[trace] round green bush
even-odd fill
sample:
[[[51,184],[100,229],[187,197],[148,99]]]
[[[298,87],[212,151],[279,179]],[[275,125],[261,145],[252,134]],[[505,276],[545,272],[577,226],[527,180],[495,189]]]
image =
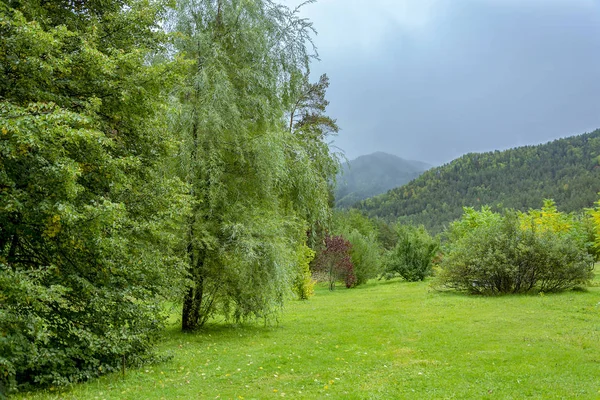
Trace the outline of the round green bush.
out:
[[[461,229],[461,233],[452,235],[452,228],[449,236],[453,238],[448,244],[437,275],[437,286],[454,289],[471,293],[488,295],[537,291],[549,292],[565,290],[586,282],[592,278],[593,258],[587,251],[586,243],[582,240],[575,226],[570,232],[558,232],[548,229],[523,229],[517,214],[509,213],[499,218],[497,215],[485,219],[485,223],[471,224],[470,229],[464,230],[464,224],[460,222],[456,226]]]

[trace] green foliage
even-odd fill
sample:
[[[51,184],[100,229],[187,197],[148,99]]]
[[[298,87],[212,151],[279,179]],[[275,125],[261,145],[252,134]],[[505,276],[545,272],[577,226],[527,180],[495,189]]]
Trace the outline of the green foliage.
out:
[[[390,221],[398,220],[402,223],[422,224],[433,233],[440,233],[451,221],[461,218],[463,207],[480,207],[487,204],[493,206],[494,212],[506,208],[524,211],[542,206],[541,199],[551,198],[556,200],[563,212],[578,212],[594,203],[600,183],[599,165],[600,143],[600,129],[591,133],[567,138],[536,146],[526,146],[503,151],[467,154],[443,166],[428,170],[412,182],[376,197],[362,201],[357,207],[372,217],[378,216]]]
[[[390,279],[399,275],[405,280],[411,282],[424,280],[427,276],[431,275],[432,269],[432,261],[437,254],[439,249],[439,243],[437,239],[430,236],[424,227],[397,225],[398,240],[395,248],[388,253],[384,275],[386,279]]]
[[[0,387],[16,392],[30,384],[61,385],[89,378],[148,358],[164,318],[159,303],[184,295],[182,319],[183,329],[195,329],[216,314],[235,321],[273,315],[293,292],[294,281],[301,273],[303,297],[312,290],[306,276],[310,253],[306,247],[307,232],[324,231],[330,219],[329,192],[338,167],[338,156],[330,154],[326,138],[338,130],[335,121],[325,115],[327,76],[314,85],[307,81],[312,25],[294,10],[270,1],[202,0],[179,1],[172,11],[160,0],[90,0],[82,1],[0,1],[0,205]]]
[[[128,366],[147,356],[164,319],[158,301],[179,292],[184,267],[174,247],[180,232],[181,214],[186,212],[187,201],[181,181],[162,172],[176,145],[165,123],[166,95],[174,80],[172,65],[148,63],[150,57],[160,51],[165,42],[157,23],[163,10],[160,5],[143,1],[108,1],[75,2],[0,2],[0,156],[0,385],[13,392],[30,384],[55,385],[83,380],[117,368],[125,357]]]
[[[562,213],[558,211],[556,203],[550,199],[545,199],[543,207],[539,210],[531,210],[527,213],[518,213],[521,226],[522,229],[529,229],[544,232],[550,231],[559,235],[568,236],[577,242],[580,247],[585,248],[590,255],[597,260],[598,251],[594,245],[594,221],[589,214]]]
[[[486,227],[498,224],[502,219],[502,215],[492,211],[490,207],[486,206],[482,206],[480,212],[471,207],[464,207],[462,218],[452,222],[449,228],[445,233],[448,239],[452,242],[460,239],[479,227],[485,226]]]
[[[334,213],[333,224],[334,232],[346,238],[352,245],[350,253],[356,279],[356,285],[361,285],[366,283],[370,279],[377,277],[382,272],[382,259],[383,249],[378,239],[378,228],[374,222],[356,210],[338,210]]]
[[[593,208],[588,209],[586,213],[586,218],[583,219],[584,228],[587,234],[589,242],[593,243],[592,244],[589,250],[596,260],[600,259],[600,201],[596,201]]]
[[[191,284],[184,298],[182,314],[182,329],[189,330],[200,328],[212,315],[221,315],[227,319],[239,321],[255,318],[267,318],[279,310],[285,298],[292,295],[293,280],[297,277],[297,248],[305,243],[307,227],[311,232],[329,219],[328,184],[336,164],[324,140],[328,133],[320,118],[314,124],[306,120],[290,129],[288,116],[300,101],[310,54],[307,47],[311,24],[297,16],[299,12],[267,0],[241,2],[228,0],[190,0],[179,2],[173,17],[173,29],[178,33],[177,48],[185,57],[189,68],[186,81],[178,90],[179,110],[174,122],[181,136],[180,177],[189,184],[194,202],[193,212],[188,221],[185,242],[188,258],[188,273]],[[316,109],[300,115],[322,117],[325,105],[322,101]],[[325,84],[319,86],[324,96]]]
[[[306,245],[298,246],[297,255],[297,274],[294,283],[294,290],[299,300],[306,300],[314,295],[314,287],[316,282],[312,277],[310,269],[310,263],[314,258],[316,253]]]
[[[368,280],[377,277],[381,272],[382,265],[381,256],[381,248],[374,235],[365,236],[357,230],[353,230],[345,236],[352,245],[350,253],[356,279],[355,285],[361,285],[367,283]]]
[[[554,201],[550,199],[545,199],[542,208],[539,210],[531,210],[527,213],[520,213],[519,215],[522,227],[525,229],[531,229],[545,231],[551,231],[557,233],[568,233],[576,227],[577,222],[572,215],[559,212]]]
[[[340,165],[340,154],[331,151],[328,142],[331,136],[337,135],[339,128],[335,120],[326,115],[326,109],[329,104],[325,97],[326,91],[329,86],[329,79],[326,74],[321,75],[318,82],[312,84],[309,80],[309,73],[305,72],[302,76],[298,75],[300,71],[291,74],[289,84],[286,85],[283,99],[285,103],[289,103],[289,131],[302,143],[302,147],[313,163],[319,174],[330,182],[337,175]],[[331,184],[328,189],[333,190]]]
[[[585,236],[585,241],[587,245],[587,249],[589,254],[593,257],[594,261],[597,262],[600,260],[600,247],[597,243],[598,237],[598,226],[595,221],[595,218],[592,217],[589,212],[591,210],[587,210],[585,213],[580,216],[581,228],[583,236]]]
[[[586,236],[575,218],[557,212],[549,202],[543,211],[533,210],[526,214],[508,212],[504,215],[495,214],[486,209],[479,213],[473,210],[466,210],[465,217],[450,226],[450,240],[447,245],[437,276],[438,281],[437,285],[477,294],[521,293],[536,290],[544,292],[564,290],[586,282],[592,278],[593,260],[586,248]],[[570,228],[564,229],[563,221],[569,221]]]
[[[396,230],[394,226],[388,223],[384,220],[380,218],[375,218],[371,220],[373,221],[377,230],[377,239],[380,244],[384,250],[390,250],[394,248],[398,240],[398,235]]]

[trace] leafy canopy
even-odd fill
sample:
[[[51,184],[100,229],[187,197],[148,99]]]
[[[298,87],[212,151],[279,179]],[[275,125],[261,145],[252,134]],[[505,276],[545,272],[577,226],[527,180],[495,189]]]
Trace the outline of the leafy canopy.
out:
[[[62,384],[86,379],[112,369],[123,362],[132,363],[146,356],[163,320],[156,299],[173,294],[183,274],[182,264],[172,246],[177,237],[179,213],[187,208],[179,179],[161,174],[162,164],[175,147],[165,123],[165,88],[172,86],[173,76],[169,65],[148,63],[149,58],[161,50],[165,41],[157,23],[163,10],[157,2],[107,0],[79,2],[0,2],[0,165],[0,337],[0,382],[11,391],[29,384]]]
[[[298,250],[306,243],[306,231],[312,231],[329,220],[328,181],[336,172],[336,162],[324,140],[328,133],[321,125],[306,121],[294,130],[289,128],[287,118],[293,106],[300,107],[305,80],[296,78],[305,76],[311,56],[309,36],[312,31],[311,24],[298,16],[298,12],[271,1],[261,0],[251,2],[194,0],[180,2],[172,17],[173,27],[181,35],[175,46],[189,64],[186,82],[178,90],[179,109],[174,126],[181,136],[180,177],[190,185],[194,206],[188,221],[185,242],[188,261],[187,271],[191,281],[183,301],[182,326],[185,331],[202,327],[213,314],[237,321],[253,318],[267,318],[277,312],[285,298],[291,295],[298,268]]]

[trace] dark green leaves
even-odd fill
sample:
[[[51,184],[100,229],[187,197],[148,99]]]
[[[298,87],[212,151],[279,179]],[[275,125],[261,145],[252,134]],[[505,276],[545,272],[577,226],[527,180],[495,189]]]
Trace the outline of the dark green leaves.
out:
[[[29,384],[63,384],[84,379],[109,371],[126,359],[129,364],[147,355],[163,320],[157,301],[181,289],[182,269],[177,250],[181,218],[188,208],[181,181],[165,173],[166,163],[175,147],[173,136],[166,129],[166,95],[173,78],[164,65],[151,65],[148,60],[161,45],[163,35],[157,32],[157,8],[145,2],[128,2],[127,8],[120,2],[104,1],[102,11],[97,7],[100,3],[91,1],[77,4],[84,8],[75,12],[68,4],[57,2],[23,2],[19,10],[0,5],[0,64],[4,78],[0,84],[0,247],[1,323],[0,381],[12,392]]]

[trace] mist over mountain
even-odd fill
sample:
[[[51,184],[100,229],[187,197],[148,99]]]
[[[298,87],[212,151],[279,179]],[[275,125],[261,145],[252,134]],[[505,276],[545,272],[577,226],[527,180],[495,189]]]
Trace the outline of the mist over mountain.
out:
[[[382,152],[376,152],[372,154],[362,156],[343,164],[341,173],[338,175],[335,196],[337,207],[348,207],[359,201],[382,193],[405,184],[416,178],[432,166],[420,161],[406,160],[396,156]]]
[[[461,216],[463,207],[477,207],[488,205],[495,209],[510,208],[525,211],[531,208],[540,208],[544,199],[554,199],[560,210],[568,212],[579,211],[594,204],[600,190],[600,129],[591,133],[560,139],[541,145],[520,147],[507,150],[482,153],[469,153],[445,165],[431,169],[409,183],[378,196],[361,201],[356,207],[365,211],[368,215],[381,217],[388,220],[424,225],[435,232],[441,231],[447,224]]]

